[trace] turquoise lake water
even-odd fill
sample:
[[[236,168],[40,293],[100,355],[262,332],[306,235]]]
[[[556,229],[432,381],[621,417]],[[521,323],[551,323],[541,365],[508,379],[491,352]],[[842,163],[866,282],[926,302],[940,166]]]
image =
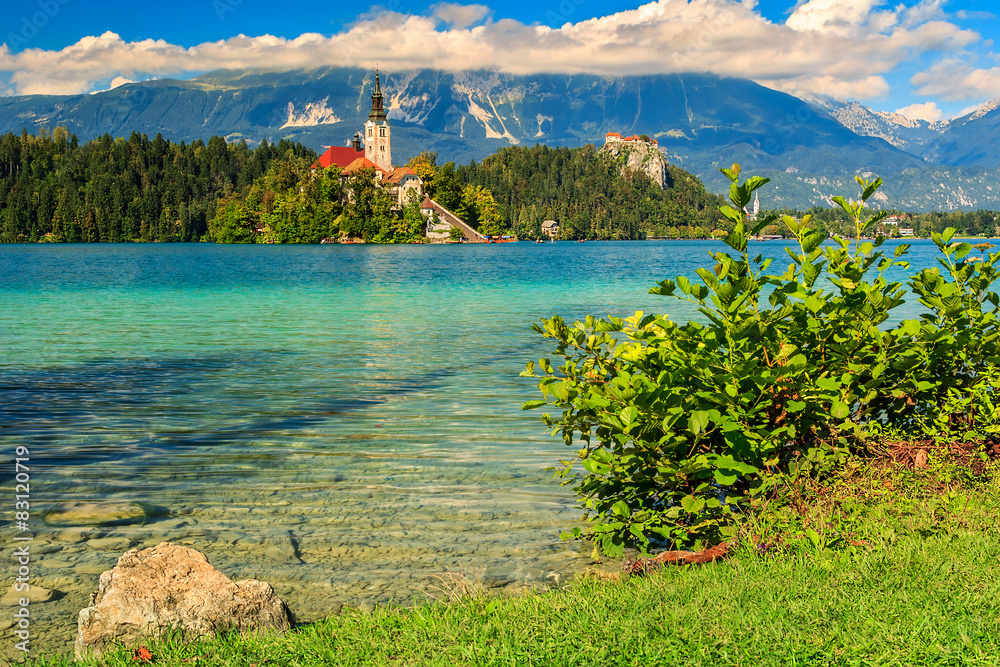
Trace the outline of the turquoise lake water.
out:
[[[571,492],[544,470],[568,453],[560,439],[548,436],[536,411],[522,413],[520,403],[539,397],[533,381],[517,373],[554,347],[529,329],[542,316],[629,315],[639,309],[687,319],[695,313],[683,303],[647,294],[656,281],[711,264],[706,252],[721,242],[633,242],[424,246],[0,245],[0,438],[9,462],[16,444],[30,448],[34,583],[61,592],[56,600],[35,606],[36,649],[67,650],[75,633],[76,615],[96,589],[98,576],[126,550],[168,540],[196,547],[229,577],[266,579],[302,621],[335,612],[344,604],[364,607],[442,593],[440,575],[461,571],[497,588],[561,585],[590,565],[588,545],[558,539],[581,516]],[[46,525],[41,514],[69,502],[145,503],[151,514],[145,525],[102,527]],[[928,242],[917,242],[909,257],[914,266],[933,266],[936,249]],[[761,252],[787,265],[780,243],[756,244]],[[10,546],[12,507],[4,506]],[[909,303],[899,316],[913,317],[917,306]],[[9,466],[3,488],[14,486]]]

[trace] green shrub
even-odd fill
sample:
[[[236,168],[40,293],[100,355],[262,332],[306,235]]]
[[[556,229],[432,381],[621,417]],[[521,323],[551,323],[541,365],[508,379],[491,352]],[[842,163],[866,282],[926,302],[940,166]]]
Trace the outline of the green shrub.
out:
[[[544,400],[525,402],[524,409],[550,405],[563,410],[559,419],[544,414],[543,421],[569,445],[580,447],[558,472],[580,497],[590,529],[574,529],[572,536],[593,538],[604,554],[619,555],[625,546],[697,545],[731,538],[750,497],[772,494],[786,473],[821,475],[833,469],[849,452],[863,452],[869,432],[889,426],[910,428],[944,437],[972,427],[977,438],[998,433],[994,407],[998,384],[997,295],[990,291],[1000,253],[969,261],[972,245],[950,243],[954,229],[935,236],[945,271],[925,268],[908,282],[928,310],[920,319],[889,327],[890,312],[904,302],[906,287],[885,277],[892,266],[909,267],[903,258],[910,246],[900,245],[891,256],[880,250],[883,239],[864,241],[861,236],[885,217],[884,211],[866,215],[865,203],[883,182],[857,179],[862,191],[859,202],[833,199],[853,220],[855,240],[831,239],[810,225],[810,219],[780,218],[799,246],[787,249],[792,262],[782,274],[768,273],[770,260],[750,256],[747,239],[778,219],[769,215],[748,226],[744,211],[754,191],[769,181],[755,176],[739,184],[739,164],[722,171],[731,179],[730,205],[719,209],[736,227],[724,240],[730,252],[710,252],[715,267],[698,269],[699,284],[681,276],[661,282],[650,292],[693,302],[707,322],[674,323],[668,316],[637,313],[631,318],[588,319],[568,325],[557,316],[533,328],[558,344],[554,354],[564,360],[557,368],[544,358],[521,374],[537,377]]]

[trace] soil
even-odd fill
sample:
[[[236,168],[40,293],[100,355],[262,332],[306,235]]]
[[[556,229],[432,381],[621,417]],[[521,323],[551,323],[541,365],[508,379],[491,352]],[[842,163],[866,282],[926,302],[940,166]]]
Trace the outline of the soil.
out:
[[[1000,438],[987,441],[937,443],[930,439],[922,440],[893,441],[882,443],[876,454],[876,460],[885,463],[892,463],[911,468],[921,468],[926,467],[931,454],[969,468],[972,474],[978,476],[985,472],[988,462],[1000,458]],[[983,451],[986,455],[986,460],[980,455]]]

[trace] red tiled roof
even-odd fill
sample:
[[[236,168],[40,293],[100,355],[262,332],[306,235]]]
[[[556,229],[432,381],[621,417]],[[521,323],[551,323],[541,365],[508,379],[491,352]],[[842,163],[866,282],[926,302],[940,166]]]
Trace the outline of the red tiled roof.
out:
[[[434,205],[429,196],[429,195],[425,194],[425,197],[423,201],[420,206],[421,209],[433,209]]]
[[[406,176],[410,175],[419,177],[413,169],[406,167],[396,167],[390,174],[387,180],[392,183],[398,183]]]
[[[606,134],[606,137],[619,137],[623,136],[619,133],[615,132],[610,132]]]
[[[355,173],[365,169],[372,169],[384,175],[386,172],[376,164],[370,160],[364,157],[359,157],[342,169],[342,174],[347,175]]]
[[[331,146],[313,163],[312,168],[327,168],[331,166],[336,166],[344,168],[360,157],[364,158],[365,150],[355,151],[352,146]]]

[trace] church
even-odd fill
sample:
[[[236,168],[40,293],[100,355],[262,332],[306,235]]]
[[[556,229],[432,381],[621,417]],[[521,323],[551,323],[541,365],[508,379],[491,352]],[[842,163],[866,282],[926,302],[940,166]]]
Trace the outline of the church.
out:
[[[378,182],[388,184],[398,207],[402,206],[414,199],[418,200],[423,194],[422,181],[415,171],[407,167],[393,167],[391,153],[391,131],[384,105],[383,95],[381,90],[379,74],[377,70],[372,98],[372,107],[364,127],[364,137],[356,131],[350,146],[330,146],[312,165],[313,169],[319,168],[340,167],[342,176],[350,176],[365,169],[374,169]]]

